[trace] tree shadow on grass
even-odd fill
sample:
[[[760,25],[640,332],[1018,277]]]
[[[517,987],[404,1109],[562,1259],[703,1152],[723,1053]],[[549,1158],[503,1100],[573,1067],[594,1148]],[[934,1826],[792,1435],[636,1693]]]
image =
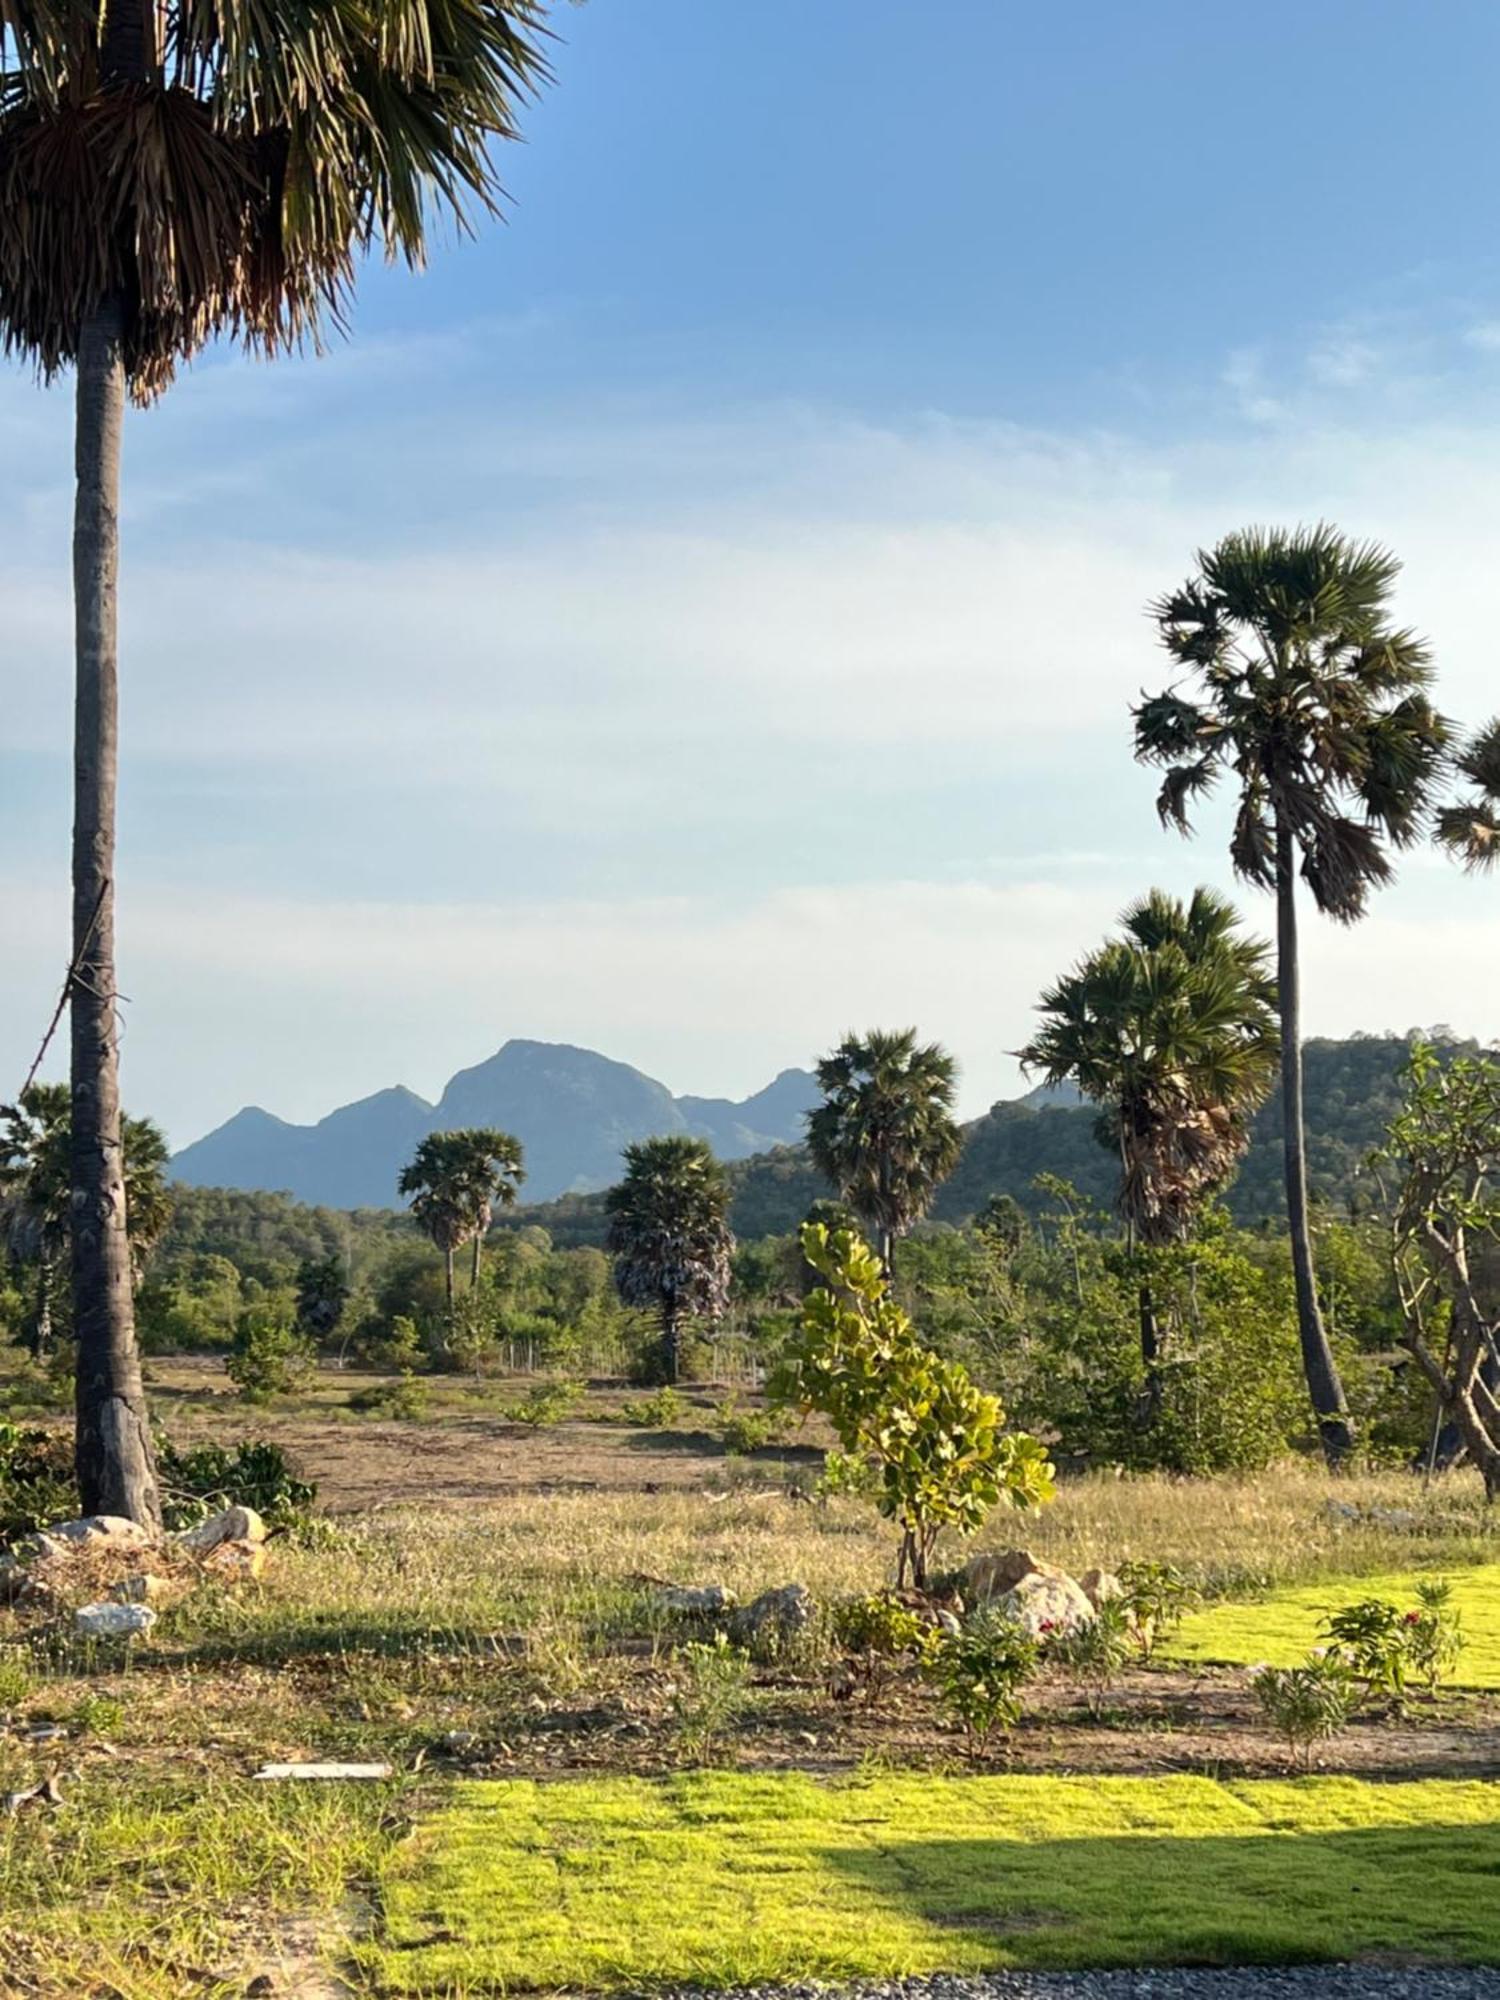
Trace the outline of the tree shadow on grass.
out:
[[[1364,1960],[1390,1963],[1500,1965],[1500,1823],[1362,1828],[1332,1832],[1276,1831],[1194,1837],[1139,1832],[1110,1837],[901,1841],[827,1851],[819,1858],[873,1905],[951,1934],[961,1968],[1262,1964]]]

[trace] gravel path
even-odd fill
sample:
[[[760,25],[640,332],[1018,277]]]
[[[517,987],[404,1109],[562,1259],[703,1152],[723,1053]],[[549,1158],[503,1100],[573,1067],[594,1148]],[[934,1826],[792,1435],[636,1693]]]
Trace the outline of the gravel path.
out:
[[[1304,1966],[1287,1968],[1171,1969],[1044,1973],[1003,1973],[979,1976],[942,1975],[841,1986],[811,1984],[745,1989],[716,2000],[1500,2000],[1500,1969],[1395,1968],[1367,1966]],[[683,1988],[675,2000],[703,2000],[701,1995]]]

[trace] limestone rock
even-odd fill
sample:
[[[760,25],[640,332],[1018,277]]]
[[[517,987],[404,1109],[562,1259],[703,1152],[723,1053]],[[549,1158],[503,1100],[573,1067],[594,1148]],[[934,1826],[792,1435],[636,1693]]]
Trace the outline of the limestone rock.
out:
[[[811,1625],[815,1611],[815,1601],[809,1588],[800,1582],[765,1591],[737,1614],[732,1623],[733,1637],[755,1650],[775,1651],[791,1642]]]
[[[50,1525],[39,1540],[62,1544],[68,1550],[118,1550],[153,1547],[156,1538],[148,1529],[125,1517],[93,1515]]]
[[[202,1559],[203,1568],[217,1576],[233,1580],[249,1580],[259,1577],[266,1567],[268,1552],[263,1542],[236,1539],[218,1542]]]
[[[995,1600],[995,1608],[1018,1623],[1032,1638],[1043,1639],[1064,1636],[1092,1623],[1096,1615],[1095,1609],[1077,1582],[1061,1571],[1046,1573],[1036,1570],[1024,1575],[1013,1588]]]
[[[112,1586],[109,1592],[110,1601],[120,1604],[159,1605],[171,1594],[172,1585],[169,1579],[147,1571],[140,1571],[128,1575]]]
[[[191,1555],[205,1557],[225,1543],[261,1544],[266,1540],[267,1532],[264,1521],[252,1508],[236,1505],[215,1514],[193,1528],[181,1532],[175,1539],[179,1547]]]
[[[1096,1567],[1085,1572],[1077,1579],[1079,1586],[1096,1612],[1103,1602],[1122,1600],[1125,1595],[1124,1585],[1116,1574]]]
[[[724,1614],[734,1607],[734,1594],[719,1584],[699,1587],[683,1587],[667,1586],[657,1591],[654,1602],[657,1609],[677,1615],[707,1617]]]
[[[972,1607],[984,1605],[1003,1597],[1018,1587],[1025,1578],[1034,1575],[1071,1581],[1061,1569],[1040,1560],[1023,1548],[999,1553],[984,1553],[972,1558],[959,1574],[959,1589],[965,1603]]]
[[[158,1613],[147,1605],[137,1603],[100,1602],[80,1607],[75,1613],[75,1628],[80,1637],[129,1637],[147,1635],[156,1622]]]

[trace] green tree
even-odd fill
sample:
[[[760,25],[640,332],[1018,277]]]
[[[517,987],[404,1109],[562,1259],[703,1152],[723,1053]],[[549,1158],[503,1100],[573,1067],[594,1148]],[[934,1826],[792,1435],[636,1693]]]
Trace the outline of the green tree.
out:
[[[296,1323],[298,1331],[320,1344],[330,1339],[338,1327],[350,1295],[350,1286],[344,1258],[332,1257],[304,1260],[298,1267],[295,1281]]]
[[[963,1137],[953,1115],[957,1068],[952,1057],[937,1044],[918,1045],[915,1029],[850,1035],[817,1065],[817,1079],[825,1100],[808,1118],[808,1142],[814,1161],[857,1217],[870,1229],[886,1272],[893,1270],[894,1244],[927,1212],[937,1187],[958,1160]]]
[[[1441,807],[1436,821],[1439,841],[1472,869],[1491,869],[1500,859],[1500,717],[1495,718],[1461,749],[1454,761],[1456,769],[1472,788],[1468,796]]]
[[[1297,905],[1299,871],[1320,911],[1347,923],[1364,915],[1370,893],[1393,877],[1389,850],[1410,845],[1424,831],[1448,733],[1427,695],[1432,676],[1426,642],[1389,622],[1389,598],[1400,565],[1390,553],[1321,525],[1291,531],[1248,529],[1199,554],[1197,574],[1151,607],[1163,644],[1174,661],[1195,678],[1191,697],[1172,687],[1134,710],[1136,755],[1166,769],[1157,807],[1164,822],[1190,833],[1189,806],[1228,772],[1239,793],[1230,851],[1237,874],[1276,895],[1286,1191],[1304,1369],[1326,1455],[1336,1465],[1352,1444],[1345,1394],[1319,1307],[1308,1213],[1303,1100]]]
[[[409,1200],[413,1215],[444,1257],[446,1299],[449,1316],[453,1314],[455,1253],[465,1242],[474,1244],[473,1283],[479,1276],[479,1240],[490,1225],[495,1204],[513,1204],[517,1184],[523,1177],[520,1142],[501,1132],[482,1128],[463,1128],[431,1134],[424,1138],[398,1180],[398,1192]]]
[[[997,1398],[978,1389],[960,1363],[946,1360],[924,1344],[892,1296],[884,1266],[851,1230],[834,1234],[815,1222],[802,1229],[803,1254],[825,1281],[804,1302],[801,1327],[772,1383],[777,1400],[828,1417],[844,1453],[874,1466],[878,1474],[880,1510],[902,1527],[896,1582],[925,1590],[936,1541],[946,1527],[972,1535],[1002,1498],[1025,1508],[1052,1497],[1053,1469],[1037,1439],[1003,1431],[1004,1412]]]
[[[624,1148],[625,1175],[607,1194],[608,1248],[620,1297],[626,1305],[657,1312],[661,1326],[660,1366],[667,1382],[679,1380],[684,1321],[719,1320],[727,1308],[735,1243],[728,1224],[729,1186],[724,1171],[706,1143],[680,1134],[639,1141]]]
[[[378,241],[389,255],[420,263],[432,213],[495,205],[491,141],[515,136],[518,103],[541,81],[541,0],[371,0],[369,5],[194,6],[189,0],[106,0],[93,8],[51,0],[4,0],[0,27],[0,339],[49,377],[76,368],[74,574],[76,666],[72,937],[70,973],[74,1324],[78,1344],[76,1452],[83,1508],[159,1524],[160,1508],[134,1328],[118,1086],[115,951],[115,827],[118,751],[116,618],[120,457],[126,394],[148,403],[168,385],[177,366],[222,333],[269,354],[297,345],[324,320],[342,323],[359,254]]]
[[[1403,1314],[1403,1340],[1436,1396],[1441,1417],[1453,1423],[1491,1502],[1500,1491],[1500,1397],[1494,1365],[1500,1334],[1494,1279],[1500,1260],[1500,1060],[1462,1056],[1444,1064],[1432,1047],[1418,1043],[1407,1066],[1405,1103],[1391,1127],[1382,1165],[1396,1176],[1391,1257]]]
[[[1204,1203],[1223,1187],[1249,1144],[1249,1119],[1272,1088],[1278,1063],[1277,1016],[1266,945],[1241,933],[1232,904],[1201,887],[1187,905],[1156,889],[1123,915],[1124,938],[1108,940],[1042,996],[1042,1026],[1019,1057],[1053,1086],[1071,1080],[1101,1111],[1097,1135],[1121,1163],[1117,1199],[1131,1246],[1145,1250],[1139,1285],[1140,1343],[1147,1382],[1142,1421],[1153,1421],[1159,1409],[1161,1326],[1151,1284],[1149,1251],[1186,1240]]]
[[[35,1295],[29,1320],[30,1346],[39,1358],[51,1349],[58,1298],[56,1276],[72,1240],[70,1191],[71,1093],[67,1083],[32,1083],[14,1106],[0,1106],[0,1211],[10,1252],[20,1263],[36,1267]],[[169,1156],[164,1135],[152,1121],[122,1116],[123,1171],[132,1289],[139,1285],[146,1258],[169,1223],[173,1202],[165,1177]]]

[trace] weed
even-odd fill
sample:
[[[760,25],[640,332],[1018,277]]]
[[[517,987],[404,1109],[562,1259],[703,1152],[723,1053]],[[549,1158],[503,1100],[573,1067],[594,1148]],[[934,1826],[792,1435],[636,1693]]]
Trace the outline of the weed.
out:
[[[1055,1662],[1083,1686],[1090,1713],[1097,1721],[1102,1712],[1105,1698],[1130,1657],[1133,1645],[1130,1616],[1123,1600],[1106,1598],[1098,1605],[1095,1617],[1048,1641],[1045,1657]]]
[[[750,1655],[732,1644],[722,1630],[709,1642],[688,1642],[676,1656],[680,1676],[673,1696],[673,1715],[681,1748],[690,1759],[706,1762],[730,1732],[744,1711],[751,1669]]]
[[[1358,1691],[1347,1665],[1335,1655],[1309,1658],[1305,1665],[1291,1668],[1262,1667],[1251,1672],[1250,1687],[1266,1719],[1285,1740],[1294,1763],[1309,1769],[1314,1746],[1344,1729],[1356,1704]]]
[[[573,1381],[560,1380],[535,1384],[521,1401],[506,1407],[502,1414],[510,1421],[535,1429],[550,1427],[566,1420],[576,1412],[585,1395],[585,1384]]]

